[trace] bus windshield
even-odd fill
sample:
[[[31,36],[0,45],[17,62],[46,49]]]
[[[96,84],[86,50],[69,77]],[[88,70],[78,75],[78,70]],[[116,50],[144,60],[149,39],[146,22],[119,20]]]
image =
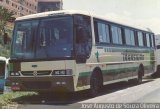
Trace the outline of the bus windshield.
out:
[[[73,21],[71,16],[66,16],[64,17],[55,17],[43,18],[36,20],[17,21],[15,25],[14,33],[13,37],[13,41],[12,52],[11,54],[12,58],[21,59],[42,59],[61,58],[72,57],[73,45]]]

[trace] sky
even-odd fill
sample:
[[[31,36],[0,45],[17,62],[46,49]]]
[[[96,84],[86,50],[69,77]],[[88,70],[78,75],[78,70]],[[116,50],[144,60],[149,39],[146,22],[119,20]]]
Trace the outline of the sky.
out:
[[[139,27],[139,26],[145,28],[149,28],[156,34],[160,34],[160,0],[63,0],[63,9],[76,10],[80,10],[85,11],[111,19],[117,21],[124,22],[130,25],[135,25]]]

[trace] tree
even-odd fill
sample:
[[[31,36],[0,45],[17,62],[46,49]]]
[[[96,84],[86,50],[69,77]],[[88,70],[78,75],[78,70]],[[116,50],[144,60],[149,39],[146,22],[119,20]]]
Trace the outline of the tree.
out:
[[[4,36],[5,32],[5,29],[7,28],[5,28],[7,24],[7,22],[13,19],[12,15],[13,16],[14,15],[13,12],[9,11],[9,10],[4,8],[0,6],[0,34],[2,35],[3,34]]]

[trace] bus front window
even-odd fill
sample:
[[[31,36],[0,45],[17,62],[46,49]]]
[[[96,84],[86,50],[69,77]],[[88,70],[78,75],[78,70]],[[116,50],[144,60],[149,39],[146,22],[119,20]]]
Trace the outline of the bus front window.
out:
[[[12,57],[17,58],[24,58],[28,59],[29,57],[29,59],[34,57],[34,47],[35,39],[36,31],[38,23],[37,21],[26,21],[24,22],[17,22],[15,28],[13,39],[12,55]]]
[[[73,51],[73,21],[71,16],[64,16],[62,17],[56,17],[40,18],[37,20],[29,20],[17,21],[15,25],[13,40],[13,43],[11,57],[17,59],[61,59],[68,58],[72,57]]]
[[[61,17],[59,18],[54,18],[42,19],[39,26],[38,37],[38,39],[36,49],[36,58],[40,59],[43,58],[60,58],[71,57],[71,56],[73,49],[73,34],[73,24],[72,17]]]

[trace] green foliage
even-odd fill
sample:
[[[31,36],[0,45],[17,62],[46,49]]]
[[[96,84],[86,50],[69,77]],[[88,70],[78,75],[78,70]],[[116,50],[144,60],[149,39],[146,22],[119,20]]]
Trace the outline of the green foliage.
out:
[[[10,54],[10,45],[5,45],[5,47],[1,45],[0,46],[0,56],[6,57],[9,58]]]
[[[14,99],[19,98],[25,96],[29,96],[36,95],[36,93],[34,92],[11,92],[1,95],[0,96],[0,105],[1,105],[13,104],[14,102],[13,103]]]
[[[4,34],[5,33],[5,29],[7,22],[11,20],[12,19],[14,18],[12,16],[14,15],[13,12],[11,12],[8,10],[0,6],[0,35]]]
[[[8,33],[10,38],[11,38],[12,30],[11,29],[13,28],[8,29],[7,26],[7,22],[13,19],[12,15],[13,16],[14,15],[13,12],[11,12],[4,8],[0,6],[0,56],[9,57],[10,53],[10,43],[6,45],[2,44],[4,43],[3,40],[3,36],[5,32]]]
[[[0,35],[0,56],[6,57],[9,58],[10,56],[11,42],[9,42],[9,43],[5,45],[3,39],[3,35]],[[12,32],[7,29],[7,34],[8,32],[10,38],[12,36]]]

